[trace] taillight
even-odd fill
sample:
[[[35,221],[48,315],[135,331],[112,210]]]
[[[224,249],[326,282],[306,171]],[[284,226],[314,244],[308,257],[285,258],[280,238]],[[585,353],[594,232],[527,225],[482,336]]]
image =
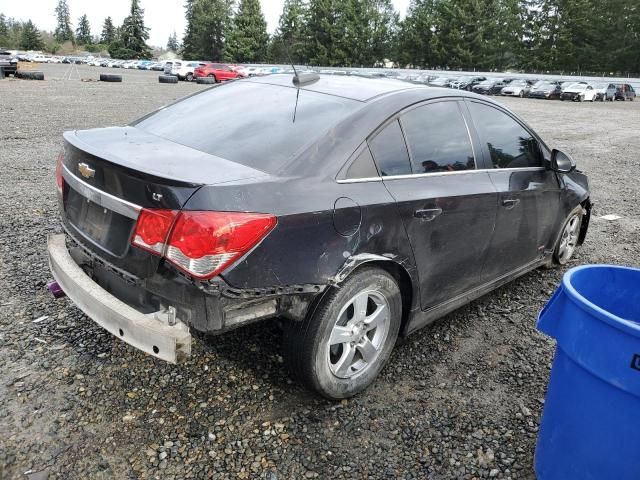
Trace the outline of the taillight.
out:
[[[178,214],[178,211],[168,210],[151,210],[143,209],[138,218],[134,234],[132,239],[132,243],[137,246],[156,254],[162,254],[171,228]]]
[[[56,163],[56,167],[55,174],[57,186],[59,193],[62,194],[64,189],[63,165],[64,159],[64,153],[61,152],[58,157]]]
[[[239,258],[243,256],[270,232],[276,224],[276,216],[259,213],[191,211],[145,210],[140,213],[132,243],[153,253],[162,255],[171,263],[188,274],[198,279],[208,279],[214,277]]]
[[[246,253],[270,232],[276,223],[276,218],[272,215],[257,213],[227,212],[215,212],[183,211],[179,216],[169,238],[165,255],[168,260],[187,273],[199,279],[205,279],[212,278],[233,262]]]

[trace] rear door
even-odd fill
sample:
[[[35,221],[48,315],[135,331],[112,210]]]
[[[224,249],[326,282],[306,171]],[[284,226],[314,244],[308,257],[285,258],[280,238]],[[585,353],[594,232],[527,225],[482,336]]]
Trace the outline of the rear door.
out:
[[[489,175],[498,193],[498,210],[495,229],[487,259],[484,275],[490,278],[496,278],[540,259],[546,249],[550,249],[554,241],[553,234],[557,225],[560,202],[560,186],[555,173],[545,168],[546,149],[530,130],[509,113],[496,106],[469,99],[467,105],[490,169]]]
[[[420,283],[421,306],[426,309],[450,299],[480,285],[483,281],[482,270],[494,226],[496,214],[496,194],[487,172],[477,170],[473,145],[458,100],[441,101],[424,103],[408,110],[385,126],[369,143],[385,185],[395,199],[415,256]]]

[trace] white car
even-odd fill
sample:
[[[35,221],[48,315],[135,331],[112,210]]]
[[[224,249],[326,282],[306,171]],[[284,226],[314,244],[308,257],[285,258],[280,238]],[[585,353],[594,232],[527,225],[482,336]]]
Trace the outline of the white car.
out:
[[[33,56],[31,61],[33,62],[42,63],[50,63],[51,61],[51,57],[45,55],[37,54]]]
[[[506,86],[501,90],[501,95],[506,96],[514,96],[523,97],[528,95],[531,89],[530,83],[524,80],[514,80]]]
[[[164,74],[167,75],[175,75],[172,73],[175,68],[176,72],[182,65],[183,61],[178,59],[173,59],[175,60],[169,60],[165,62],[164,70]]]
[[[194,80],[194,70],[199,66],[203,66],[207,64],[206,62],[175,62],[171,69],[170,74],[176,76],[181,80],[185,80],[190,82]],[[165,65],[165,73],[166,71],[166,63]]]
[[[571,85],[564,89],[561,95],[560,99],[564,101],[565,100],[579,101],[580,102],[585,101],[589,101],[593,102],[596,98],[597,94],[597,91],[592,85],[581,82],[582,83],[575,83]]]

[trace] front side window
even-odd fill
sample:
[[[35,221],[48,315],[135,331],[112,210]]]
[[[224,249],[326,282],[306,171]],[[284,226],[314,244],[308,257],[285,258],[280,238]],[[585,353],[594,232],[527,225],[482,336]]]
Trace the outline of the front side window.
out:
[[[504,112],[488,105],[475,102],[468,102],[469,107],[476,129],[480,135],[481,141],[486,143],[491,159],[494,168],[516,168],[543,167],[542,158],[538,142],[525,128]]]
[[[398,121],[394,120],[369,141],[370,148],[381,176],[387,176],[411,174],[411,170],[408,153],[402,132]]]
[[[414,173],[429,173],[458,171],[475,169],[474,155],[465,122],[458,106],[457,102],[448,101],[424,105],[409,111],[400,118],[410,153]]]

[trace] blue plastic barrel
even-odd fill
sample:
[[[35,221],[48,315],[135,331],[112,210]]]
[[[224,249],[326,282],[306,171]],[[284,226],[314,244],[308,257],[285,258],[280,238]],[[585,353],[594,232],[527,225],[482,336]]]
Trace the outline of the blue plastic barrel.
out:
[[[640,480],[640,269],[603,265],[586,265],[569,270],[565,275],[560,286],[540,313],[537,328],[557,340],[557,346],[551,372],[535,455],[535,470],[539,480]]]

